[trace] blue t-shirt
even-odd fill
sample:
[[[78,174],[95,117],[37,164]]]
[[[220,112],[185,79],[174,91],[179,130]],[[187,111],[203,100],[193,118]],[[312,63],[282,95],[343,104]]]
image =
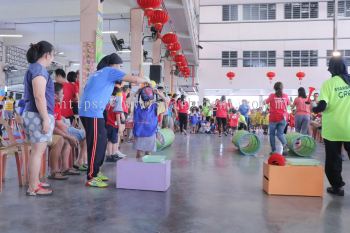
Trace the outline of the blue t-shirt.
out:
[[[123,80],[126,74],[122,71],[111,67],[106,67],[90,75],[84,89],[79,105],[79,115],[84,117],[97,118],[103,118],[103,112],[107,105],[109,101],[115,85],[115,82],[119,82]]]
[[[34,112],[38,113],[38,110],[36,106],[35,101],[33,90],[32,82],[35,78],[39,76],[43,76],[46,80],[47,82],[46,86],[45,95],[47,103],[47,110],[49,114],[54,115],[54,106],[55,102],[54,95],[54,83],[48,72],[45,67],[38,63],[32,63],[34,64],[30,64],[24,78],[24,91],[25,107],[25,111]]]
[[[246,116],[248,116],[248,114],[250,109],[249,105],[243,104],[241,105],[240,106],[238,111],[243,115]]]

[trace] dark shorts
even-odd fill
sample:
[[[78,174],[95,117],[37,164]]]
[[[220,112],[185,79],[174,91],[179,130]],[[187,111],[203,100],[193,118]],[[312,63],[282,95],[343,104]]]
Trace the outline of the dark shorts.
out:
[[[106,126],[107,132],[107,138],[108,142],[110,142],[114,144],[118,142],[118,128],[113,127],[109,125]]]

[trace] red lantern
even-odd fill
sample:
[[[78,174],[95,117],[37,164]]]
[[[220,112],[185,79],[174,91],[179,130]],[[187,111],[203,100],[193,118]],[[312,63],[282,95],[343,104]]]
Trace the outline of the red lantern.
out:
[[[181,63],[185,62],[186,58],[183,54],[179,54],[174,57],[174,61],[177,63]]]
[[[178,42],[174,42],[176,43],[170,44],[168,45],[167,48],[169,51],[176,51],[176,52],[180,50],[181,50],[181,44]]]
[[[235,76],[235,73],[231,71],[226,74],[226,75],[228,79],[232,81]]]
[[[153,14],[154,9],[159,8],[161,5],[163,1],[164,0],[137,0],[138,5],[144,10],[145,14],[145,16],[147,16],[149,20],[149,24],[150,23],[150,19]]]
[[[167,45],[176,43],[178,40],[177,35],[175,33],[171,32],[169,33],[168,33],[164,35],[163,34],[162,41],[163,43]]]
[[[161,9],[156,9],[158,10],[154,10],[150,21],[154,26],[157,31],[161,31],[163,27],[163,25],[167,23],[169,19],[168,13],[165,11]]]
[[[276,75],[275,72],[269,71],[271,72],[269,72],[266,74],[269,80],[272,81]]]
[[[301,81],[305,76],[305,73],[301,71],[296,74],[297,78]]]

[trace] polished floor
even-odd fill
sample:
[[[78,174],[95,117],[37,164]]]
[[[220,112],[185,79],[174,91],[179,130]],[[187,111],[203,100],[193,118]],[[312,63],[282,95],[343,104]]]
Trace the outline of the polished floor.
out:
[[[281,233],[335,233],[350,232],[350,187],[346,186],[346,197],[335,197],[325,194],[324,198],[268,196],[262,191],[262,164],[269,151],[267,139],[263,137],[264,147],[256,157],[238,155],[228,137],[221,138],[211,135],[194,135],[186,136],[178,135],[173,146],[160,153],[170,156],[172,163],[172,180],[170,189],[166,192],[155,192],[124,190],[115,190],[115,164],[104,164],[103,171],[112,178],[109,188],[103,190],[83,187],[85,176],[72,177],[67,181],[58,181],[52,182],[55,191],[54,196],[42,198],[24,196],[25,188],[18,188],[14,169],[10,170],[6,176],[4,191],[0,195],[0,233],[39,233],[43,232],[58,233],[158,233]],[[344,178],[350,181],[350,161],[344,161]],[[315,157],[324,160],[324,148],[320,143]],[[134,154],[130,144],[125,144],[122,149],[130,154]],[[9,167],[14,167],[13,159],[10,159]]]

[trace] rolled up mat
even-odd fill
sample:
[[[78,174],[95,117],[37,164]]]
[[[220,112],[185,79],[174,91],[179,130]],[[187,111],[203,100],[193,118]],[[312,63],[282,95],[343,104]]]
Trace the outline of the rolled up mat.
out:
[[[316,148],[316,144],[315,140],[311,137],[307,135],[303,135],[299,133],[294,132],[292,133],[288,133],[286,136],[288,148],[296,155],[303,157],[309,157],[315,152]]]
[[[259,138],[254,134],[244,130],[238,130],[233,137],[232,141],[235,146],[239,149],[242,154],[247,155],[256,155],[259,151],[261,146],[261,142]]]
[[[157,151],[163,150],[165,148],[169,146],[174,142],[175,136],[174,132],[170,129],[164,128],[165,129],[160,129],[157,133],[157,141],[156,139],[157,147]]]

